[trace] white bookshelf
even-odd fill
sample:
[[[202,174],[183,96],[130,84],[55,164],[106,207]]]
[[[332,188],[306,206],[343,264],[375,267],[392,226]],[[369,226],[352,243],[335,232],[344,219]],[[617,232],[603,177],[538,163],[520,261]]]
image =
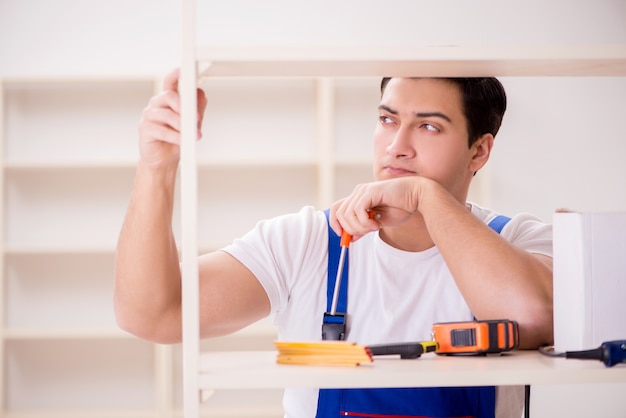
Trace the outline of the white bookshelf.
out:
[[[1,226],[3,231],[0,327],[0,382],[0,416],[11,418],[94,417],[144,418],[182,416],[181,346],[153,345],[121,331],[115,323],[112,305],[113,272],[116,241],[129,198],[138,154],[137,126],[142,109],[161,84],[160,76],[122,77],[105,75],[81,78],[43,77],[6,78],[0,81],[1,170],[3,194]],[[379,95],[377,79],[282,78],[240,77],[203,79],[200,83],[211,99],[205,123],[205,139],[198,144],[199,223],[199,251],[215,250],[251,228],[259,219],[300,209],[303,205],[327,205],[355,183],[370,180],[370,138],[375,118],[371,113]],[[235,401],[242,394],[228,390],[217,391],[201,409],[202,416],[275,418],[281,416],[280,389],[245,392],[250,401],[244,405]],[[268,318],[231,336],[201,342],[203,350],[271,350],[276,331]],[[181,240],[180,206],[177,201],[174,231]],[[347,152],[356,140],[363,141],[362,152],[354,157]],[[272,110],[287,114],[278,130]],[[324,109],[330,105],[340,114],[335,123]],[[251,174],[258,182],[249,186]],[[334,173],[351,176],[341,180]]]
[[[3,204],[2,209],[3,251],[1,345],[2,349],[0,415],[6,417],[91,416],[154,417],[157,394],[154,383],[156,346],[126,335],[116,326],[111,305],[113,263],[116,238],[132,182],[136,143],[136,123],[141,110],[154,91],[155,77],[27,78],[8,78],[1,81],[2,101],[1,123]]]
[[[464,45],[367,48],[363,47],[303,46],[296,48],[233,47],[223,48],[212,45],[198,45],[195,32],[195,0],[181,0],[182,30],[181,92],[183,108],[182,182],[193,184],[196,178],[194,129],[195,87],[213,78],[261,77],[274,78],[330,77],[341,78],[396,76],[626,76],[626,44],[605,45]],[[362,386],[365,382],[370,386],[397,386],[395,375],[407,364],[401,361],[391,369],[374,366],[348,372],[329,368],[283,367],[275,365],[272,352],[252,353],[203,353],[198,336],[197,268],[195,261],[197,250],[197,194],[191,187],[179,196],[185,219],[182,228],[183,302],[183,354],[184,406],[185,418],[198,417],[198,393],[219,388],[283,387],[292,386],[334,387],[341,381],[343,387]],[[560,367],[559,362],[547,364],[536,352],[531,365],[523,359],[501,373],[489,374],[489,359],[464,373],[450,372],[452,366],[437,362],[443,369],[436,369],[430,377],[440,376],[436,382],[442,385],[471,384],[525,384],[542,383],[542,377],[558,373],[558,380],[543,379],[543,383],[566,383],[574,374],[586,382],[625,382],[626,377],[621,369],[617,376],[604,372],[572,373],[557,371]],[[321,149],[328,150],[333,142],[328,126],[333,119],[334,90],[323,80],[318,87],[320,105]],[[318,175],[320,179],[340,178],[337,173],[361,172],[365,161],[358,157],[320,162]],[[422,369],[416,366],[405,385],[427,386],[433,383],[418,377]],[[346,185],[328,182],[327,189],[322,189],[320,204]],[[511,381],[511,375],[522,371],[530,365],[533,371]],[[438,374],[446,369],[443,378]]]
[[[162,81],[156,76],[101,76],[81,77],[13,77],[0,80],[0,156],[3,199],[1,219],[2,282],[0,286],[0,415],[9,418],[104,417],[134,418],[181,417],[184,403],[180,382],[188,372],[181,363],[182,347],[153,345],[119,331],[114,320],[111,302],[115,245],[128,200],[137,158],[137,124],[141,111]],[[199,72],[191,84],[203,87],[212,98],[205,123],[205,137],[197,147],[198,186],[197,253],[221,247],[251,227],[258,219],[298,209],[305,203],[323,207],[371,176],[370,140],[373,127],[378,79],[380,75],[626,75],[626,49],[624,45],[499,47],[423,47],[415,49],[311,48],[217,48],[184,42],[184,49],[191,49],[191,59],[182,66],[198,65]],[[270,321],[264,321],[230,337],[198,342],[199,352],[211,352],[194,368],[205,388],[219,389],[200,408],[199,415],[221,417],[280,417],[280,378],[257,394],[256,390],[244,390],[251,402],[242,406],[238,386],[217,388],[214,370],[200,365],[238,350],[272,350],[274,331]],[[270,131],[277,112],[289,112],[291,120],[281,122],[282,135],[257,139],[254,131]],[[183,196],[178,195],[174,228],[180,242],[183,238],[181,221]],[[250,172],[263,181],[256,187],[245,189]],[[256,359],[269,368],[274,367],[267,353]],[[236,211],[241,207],[255,207],[255,211]],[[245,124],[254,113],[253,126]],[[272,97],[271,106],[263,99]]]

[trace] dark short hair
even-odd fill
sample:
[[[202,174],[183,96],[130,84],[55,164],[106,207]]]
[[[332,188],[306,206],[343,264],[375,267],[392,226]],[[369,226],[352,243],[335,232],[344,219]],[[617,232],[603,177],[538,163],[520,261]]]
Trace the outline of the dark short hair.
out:
[[[461,90],[462,98],[463,112],[467,120],[468,146],[471,147],[474,142],[483,135],[489,133],[495,137],[500,128],[507,104],[506,94],[503,86],[499,80],[493,77],[486,77],[482,78],[474,77],[472,78],[436,78],[443,80],[448,81],[456,85]],[[381,82],[381,94],[383,93],[391,77],[384,77]]]

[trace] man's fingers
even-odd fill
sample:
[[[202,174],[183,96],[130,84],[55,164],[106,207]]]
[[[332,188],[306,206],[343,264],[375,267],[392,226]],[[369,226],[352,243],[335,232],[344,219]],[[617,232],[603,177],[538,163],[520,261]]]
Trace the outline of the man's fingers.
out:
[[[168,74],[166,76],[163,81],[163,90],[168,91],[173,91],[177,92],[178,90],[178,83],[180,75],[180,69],[177,68]]]
[[[152,141],[157,141],[164,142],[176,145],[180,145],[180,132],[166,125],[154,124],[150,124],[145,127],[144,134]]]
[[[170,91],[165,90],[157,95],[152,97],[146,109],[169,108],[178,114],[180,113],[180,99],[177,92]]]
[[[160,125],[168,126],[176,131],[180,132],[180,117],[176,112],[169,108],[157,108],[148,109],[144,114],[144,118],[147,123],[152,123]]]
[[[201,89],[197,89],[197,98],[198,116],[197,114],[198,120],[198,130],[200,131],[202,127],[202,124],[206,107],[207,105],[207,100],[205,92]]]
[[[161,101],[165,100],[170,107],[177,112],[180,112],[180,101],[178,95],[172,95],[171,92],[178,93],[178,86],[180,75],[180,69],[176,69],[165,76],[163,83],[163,88],[164,92],[157,96]],[[207,99],[205,93],[202,89],[198,88],[197,91],[197,106],[198,130],[201,130],[204,114],[207,104]],[[163,103],[160,103],[159,106],[163,106]]]

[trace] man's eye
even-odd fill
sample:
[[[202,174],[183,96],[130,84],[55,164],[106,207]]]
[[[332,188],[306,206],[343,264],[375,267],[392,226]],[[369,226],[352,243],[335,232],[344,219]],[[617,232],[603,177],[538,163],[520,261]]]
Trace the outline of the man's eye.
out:
[[[383,116],[379,116],[379,119],[382,124],[388,124],[393,123],[393,121],[390,117],[382,115]]]
[[[435,126],[431,124],[426,123],[421,126],[428,131],[435,132],[439,132],[439,129]]]

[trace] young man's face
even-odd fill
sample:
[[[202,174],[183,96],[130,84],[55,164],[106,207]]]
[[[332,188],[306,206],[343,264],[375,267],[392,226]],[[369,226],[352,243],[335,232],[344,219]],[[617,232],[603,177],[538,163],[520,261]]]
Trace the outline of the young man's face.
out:
[[[377,181],[402,176],[417,175],[429,178],[438,182],[459,199],[464,199],[473,173],[478,169],[471,156],[475,153],[475,146],[469,149],[466,120],[463,113],[461,93],[456,85],[444,80],[434,79],[418,79],[394,78],[389,81],[382,96],[379,108],[379,119],[374,136],[375,151],[374,174]]]

